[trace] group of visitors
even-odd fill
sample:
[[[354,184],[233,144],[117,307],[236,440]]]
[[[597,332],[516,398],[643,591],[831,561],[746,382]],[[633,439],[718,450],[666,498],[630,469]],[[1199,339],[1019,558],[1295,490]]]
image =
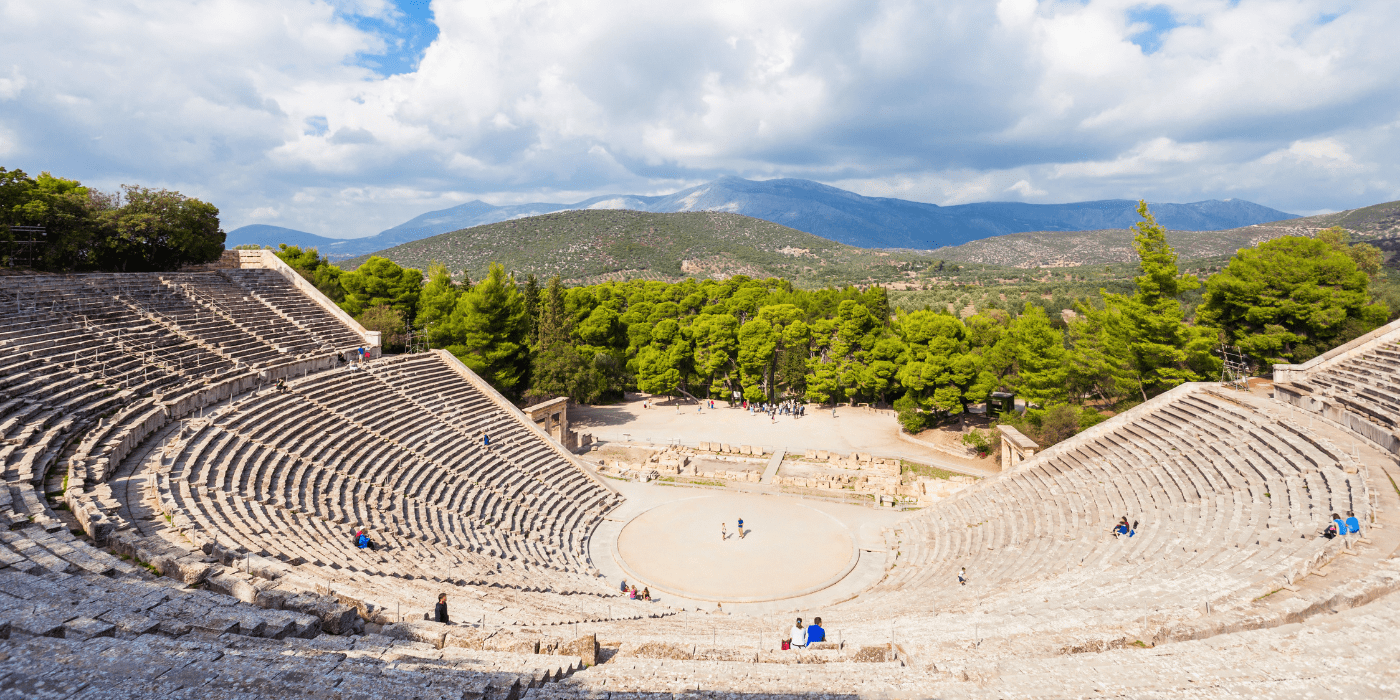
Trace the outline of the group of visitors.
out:
[[[1352,511],[1348,511],[1345,519],[1335,513],[1331,514],[1332,521],[1323,532],[1323,536],[1328,539],[1332,539],[1340,535],[1360,534],[1360,521]]]
[[[649,588],[644,586],[639,592],[635,584],[630,585],[624,580],[621,584],[621,592],[628,595],[629,599],[649,602],[653,601],[649,592]]]
[[[1135,535],[1135,531],[1138,525],[1138,521],[1133,521],[1130,526],[1127,516],[1123,516],[1117,525],[1112,529],[1112,533],[1115,538],[1125,536],[1130,538]]]
[[[782,650],[788,650],[795,647],[800,648],[825,641],[825,631],[820,617],[816,617],[811,625],[804,627],[802,618],[797,618],[795,624],[787,633],[782,642]]]
[[[751,403],[745,400],[742,407],[752,414],[767,414],[774,422],[777,416],[788,415],[799,417],[805,415],[806,405],[794,399],[790,399],[780,402],[757,402]]]
[[[739,518],[737,522],[737,533],[740,539],[744,539],[746,532],[743,519]],[[721,540],[724,541],[728,539],[729,535],[727,531],[727,523],[721,522]]]

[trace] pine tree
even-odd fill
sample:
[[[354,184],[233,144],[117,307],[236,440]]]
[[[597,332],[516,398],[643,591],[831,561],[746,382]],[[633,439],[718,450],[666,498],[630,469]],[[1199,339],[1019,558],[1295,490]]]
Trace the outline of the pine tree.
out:
[[[523,298],[513,278],[508,277],[500,264],[491,263],[487,278],[462,295],[447,322],[449,336],[453,342],[446,348],[503,394],[513,395],[522,390],[529,364],[526,312]]]
[[[455,308],[459,297],[459,290],[453,282],[446,267],[437,263],[430,263],[428,271],[428,280],[419,294],[416,325],[427,332],[430,347],[440,347],[447,344],[445,323]]]
[[[527,328],[526,333],[528,338],[534,339],[539,315],[540,291],[537,278],[534,274],[530,272],[523,287],[522,293],[527,314]]]
[[[1144,220],[1135,225],[1134,247],[1140,258],[1139,275],[1134,278],[1136,292],[1131,296],[1103,293],[1106,307],[1105,329],[1117,336],[1107,344],[1123,353],[1117,358],[1121,371],[1116,373],[1123,388],[1139,395],[1145,400],[1185,382],[1197,381],[1218,370],[1219,360],[1211,354],[1217,336],[1213,330],[1187,325],[1179,297],[1185,292],[1196,289],[1200,283],[1194,275],[1179,273],[1176,253],[1166,241],[1165,230],[1156,223],[1145,202],[1140,200],[1137,212]]]

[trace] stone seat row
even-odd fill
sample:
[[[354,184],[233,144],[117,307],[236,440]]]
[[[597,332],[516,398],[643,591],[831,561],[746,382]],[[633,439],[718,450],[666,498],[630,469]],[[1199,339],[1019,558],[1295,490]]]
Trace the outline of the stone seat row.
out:
[[[572,502],[559,498],[539,499],[545,488],[519,475],[515,481],[534,485],[536,493],[522,500],[518,489],[502,491],[498,482],[472,488],[472,481],[451,480],[447,467],[404,453],[402,446],[350,426],[340,425],[333,437],[326,435],[314,411],[296,408],[292,397],[275,396],[294,407],[288,412],[300,429],[265,431],[249,423],[222,426],[227,433],[211,459],[196,459],[197,472],[179,476],[210,487],[267,494],[276,489],[282,501],[312,500],[317,513],[328,498],[331,510],[341,509],[338,519],[349,520],[354,508],[345,509],[347,499],[360,492],[369,502],[381,503],[386,495],[403,500],[403,496],[441,506],[452,514],[473,513],[485,524],[495,524],[526,534],[555,519],[567,527],[577,523],[563,512],[550,519],[548,509],[570,508]],[[307,437],[301,444],[277,445],[278,435],[300,435]],[[275,417],[279,412],[255,401],[258,417]],[[418,480],[435,476],[442,480],[429,491]],[[245,455],[247,443],[267,447]],[[536,504],[545,509],[543,517],[530,515]],[[415,478],[403,469],[407,460],[409,468],[420,467]],[[317,454],[304,454],[302,449],[314,444]],[[202,452],[207,440],[190,441]],[[584,512],[572,507],[568,514],[581,517]],[[453,493],[450,498],[433,497],[436,493]],[[557,533],[545,531],[544,536],[557,540]],[[254,412],[242,410],[235,415],[246,416]],[[328,465],[319,459],[336,460]]]
[[[365,342],[361,336],[296,288],[279,274],[272,271],[249,269],[219,271],[213,273],[246,289],[256,298],[292,320],[309,336],[324,344],[341,350],[363,347]]]
[[[378,533],[392,533],[416,537],[429,542],[440,542],[487,555],[518,558],[562,569],[577,565],[561,551],[549,551],[536,542],[493,529],[477,530],[463,524],[459,513],[428,507],[409,499],[396,499],[393,503],[357,498],[351,493],[335,508],[323,507],[323,499],[271,494],[255,489],[245,493],[208,487],[207,483],[192,483],[177,476],[171,490],[174,501],[182,511],[220,523],[219,531],[240,528],[246,515],[223,513],[224,517],[215,520],[212,516],[226,506],[225,496],[236,497],[242,500],[291,508],[345,527],[339,540],[345,540],[350,529],[357,525],[368,527]],[[248,461],[255,460],[264,452],[253,445],[247,452]],[[257,524],[249,522],[245,529],[257,529]],[[191,444],[208,444],[197,441]]]
[[[391,529],[375,529],[376,550],[360,550],[351,544],[352,527],[272,503],[261,503],[230,494],[216,494],[188,506],[189,499],[172,496],[177,509],[184,503],[189,510],[172,510],[175,527],[186,525],[180,519],[188,515],[191,527],[221,542],[224,550],[278,559],[288,565],[293,573],[361,600],[407,602],[412,609],[428,609],[445,584],[453,586],[475,585],[497,588],[477,611],[489,614],[492,620],[534,624],[564,624],[610,618],[637,618],[647,606],[611,596],[579,595],[580,589],[595,588],[562,572],[541,569],[519,559],[502,568],[500,560],[445,543],[426,541],[421,536]],[[514,609],[498,615],[501,607],[523,598]],[[379,609],[391,609],[385,603]]]
[[[867,606],[908,605],[908,591],[942,591],[945,604],[972,599],[1004,583],[1045,580],[1032,597],[1064,596],[1061,606],[1076,607],[1075,584],[1063,583],[1071,572],[1092,571],[1098,590],[1130,589],[1125,606],[1153,599],[1198,602],[1253,590],[1267,581],[1294,576],[1325,547],[1317,537],[1332,512],[1353,510],[1364,518],[1370,508],[1363,482],[1343,449],[1290,427],[1288,421],[1196,391],[1104,434],[946,500],[910,520],[905,529],[899,569],[861,604]],[[1135,538],[1115,540],[1107,532],[1122,515],[1141,522]],[[956,575],[965,566],[980,584],[975,595],[956,583]],[[1146,573],[1154,586],[1132,585],[1131,580]]]
[[[0,643],[0,669],[9,688],[40,693],[45,697],[202,697],[281,698],[294,697],[384,699],[411,697],[426,700],[507,700],[559,681],[582,666],[578,657],[503,653],[456,648],[439,649],[427,644],[372,634],[354,638],[270,639],[203,632],[172,639],[160,634],[143,634],[127,638],[106,637],[62,638],[16,635]]]

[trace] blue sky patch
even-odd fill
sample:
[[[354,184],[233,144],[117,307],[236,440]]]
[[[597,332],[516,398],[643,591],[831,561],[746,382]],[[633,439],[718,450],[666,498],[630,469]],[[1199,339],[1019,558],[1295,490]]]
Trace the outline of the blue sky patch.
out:
[[[1135,24],[1146,24],[1147,28],[1131,36],[1130,40],[1141,48],[1145,54],[1151,55],[1160,49],[1165,34],[1182,24],[1176,18],[1169,7],[1163,5],[1137,7],[1128,11],[1127,16],[1130,23]]]
[[[385,77],[416,71],[426,49],[438,35],[438,28],[435,23],[429,0],[395,0],[396,13],[389,17],[371,17],[350,15],[345,18],[359,29],[376,34],[385,42],[385,52],[381,54],[361,54],[357,56],[357,64],[368,68]]]

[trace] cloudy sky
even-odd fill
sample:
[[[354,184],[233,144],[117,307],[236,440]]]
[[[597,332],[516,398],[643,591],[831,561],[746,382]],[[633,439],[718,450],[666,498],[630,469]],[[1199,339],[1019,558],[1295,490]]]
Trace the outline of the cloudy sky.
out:
[[[586,1],[518,0],[0,0],[0,166],[68,176],[107,190],[125,182],[171,188],[218,204],[226,229],[260,222],[345,238],[372,234],[423,212],[479,198],[495,204],[575,200],[603,193],[661,194],[723,176],[807,178],[866,194],[948,204],[998,199],[1045,203],[1119,197],[1179,202],[1236,197],[1304,215],[1400,199],[1400,2],[1388,0],[1176,0],[1156,4],[1117,0],[788,0]]]

